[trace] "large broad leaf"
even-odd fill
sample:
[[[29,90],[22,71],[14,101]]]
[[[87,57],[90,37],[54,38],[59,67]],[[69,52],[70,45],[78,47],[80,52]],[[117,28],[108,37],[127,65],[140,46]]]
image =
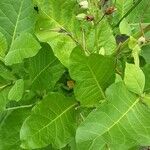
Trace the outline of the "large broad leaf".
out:
[[[8,47],[6,39],[2,33],[0,31],[0,59],[4,57],[7,50],[7,45]]]
[[[16,81],[14,85],[9,92],[8,97],[9,100],[13,100],[18,101],[22,98],[24,91],[24,83],[23,79],[20,79]]]
[[[21,108],[17,110],[4,112],[3,114],[0,114],[0,150],[21,150],[20,145],[21,144],[19,135],[21,126],[26,117],[29,115],[30,111],[30,109],[29,108],[25,108],[21,109]]]
[[[133,0],[116,0],[116,5],[115,5],[117,9],[117,12],[115,12],[119,14],[119,18],[123,17],[132,6],[133,4]]]
[[[56,83],[62,75],[64,71],[64,67],[63,66],[56,57],[55,57],[51,48],[48,44],[44,43],[42,44],[42,48],[38,54],[34,57],[30,59],[29,66],[29,70],[31,83],[32,89],[36,90],[40,90],[41,91],[47,89],[52,89]]]
[[[143,93],[145,84],[145,77],[143,71],[138,67],[133,64],[126,64],[125,75],[124,80],[126,85],[129,90],[137,94],[141,95]]]
[[[108,102],[103,103],[103,105],[92,112],[86,119],[79,127],[77,130],[76,136],[76,140],[78,147],[79,150],[84,150],[82,149],[91,150],[100,150],[104,148],[105,147],[115,150],[113,146],[117,147],[118,150],[122,150],[122,148],[118,149],[120,145],[124,145],[132,147],[138,145],[147,146],[145,145],[150,145],[150,130],[149,126],[150,122],[150,110],[144,105],[140,102],[140,98],[135,95],[136,94],[131,93],[126,89],[125,85],[121,82],[119,83],[114,84],[110,87],[109,87],[106,93],[107,98]]]
[[[68,62],[70,54],[72,50],[75,46],[76,45],[75,41],[79,41],[78,38],[80,37],[79,34],[80,29],[78,20],[76,18],[76,12],[75,12],[78,5],[76,1],[77,0],[44,0],[42,1],[38,0],[34,0],[37,4],[40,10],[39,13],[39,19],[36,26],[37,32],[37,36],[41,42],[48,42],[51,46],[54,52],[54,53],[62,63],[66,66],[68,66]]]
[[[9,45],[11,45],[8,47],[11,47],[14,41],[18,34],[19,34],[22,32],[31,32],[33,31],[35,22],[34,15],[33,11],[34,11],[32,3],[32,0],[1,0],[0,3],[0,32],[2,32],[6,37]]]
[[[21,135],[22,145],[20,145],[24,148],[29,149],[42,148],[52,143],[53,147],[60,148],[64,147],[65,145],[71,141],[74,135],[75,129],[75,111],[74,106],[75,108],[76,103],[73,98],[69,98],[65,97],[61,94],[55,93],[50,93],[44,100],[38,104],[33,108],[31,116],[27,118],[22,127],[21,130],[20,137]]]
[[[19,63],[23,62],[23,59],[26,58],[32,57],[36,55],[41,47],[40,45],[33,36],[29,33],[23,33],[15,39],[11,47],[9,52],[8,53],[5,58],[5,63],[6,65],[10,65]]]
[[[115,75],[114,71],[115,69],[114,62],[113,58],[109,57],[107,57],[97,54],[93,54],[89,56],[85,56],[82,49],[80,47],[76,47],[73,51],[70,58],[70,73],[72,78],[76,81],[75,92],[76,97],[81,103],[81,105],[88,106],[92,106],[96,105],[99,101],[105,98],[104,91],[113,81],[114,83]]]
[[[129,21],[132,23],[140,23],[138,22],[146,23],[150,23],[150,14],[149,16],[150,9],[150,5],[149,0],[141,0],[138,6],[130,13],[128,19],[129,17]]]

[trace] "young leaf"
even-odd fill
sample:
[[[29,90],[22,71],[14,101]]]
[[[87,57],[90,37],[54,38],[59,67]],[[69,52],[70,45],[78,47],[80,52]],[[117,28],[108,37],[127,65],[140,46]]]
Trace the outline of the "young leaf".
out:
[[[31,83],[31,86],[33,90],[40,90],[40,91],[49,89],[53,89],[54,86],[59,79],[62,75],[64,72],[64,68],[63,66],[56,57],[55,57],[51,48],[48,44],[44,43],[42,43],[42,48],[37,55],[32,58],[30,58],[29,63],[29,71]]]
[[[5,58],[5,64],[7,65],[11,65],[23,62],[23,59],[26,58],[32,57],[36,55],[41,47],[40,45],[31,34],[27,33],[22,33],[21,35],[16,38],[11,48]]]
[[[150,130],[149,126],[150,122],[150,116],[149,114],[150,112],[148,108],[140,102],[140,99],[133,93],[129,92],[125,86],[122,82],[114,84],[113,85],[109,87],[106,93],[107,98],[108,102],[103,103],[103,105],[98,108],[91,113],[89,115],[86,119],[79,127],[77,130],[76,137],[76,141],[78,146],[78,150],[84,150],[82,149],[91,150],[100,150],[104,148],[104,147],[108,147],[113,150],[113,144],[116,148],[116,145],[125,145],[129,146],[148,145],[150,144]]]
[[[130,36],[131,34],[131,28],[129,24],[126,19],[123,19],[119,26],[120,32],[122,34],[124,34]]]
[[[63,147],[69,143],[72,139],[74,135],[75,129],[75,111],[74,107],[76,106],[76,103],[73,98],[68,98],[58,93],[51,93],[43,100],[33,108],[31,116],[27,118],[23,125],[21,129],[20,135],[22,143],[21,146],[23,148],[30,149],[41,148],[51,144],[55,147],[59,149]]]
[[[30,108],[26,108],[22,109],[18,109],[18,110],[4,112],[2,116],[2,114],[0,114],[0,149],[3,150],[20,150],[20,145],[21,143],[19,137],[20,129],[22,124],[25,119],[30,113]]]
[[[124,81],[128,89],[133,92],[140,95],[143,93],[145,84],[145,77],[143,71],[138,67],[133,64],[126,64],[125,74]]]
[[[80,47],[76,47],[73,51],[70,58],[70,66],[69,68],[71,76],[76,82],[75,91],[76,98],[81,102],[81,105],[86,106],[92,106],[96,105],[99,101],[105,98],[104,91],[110,84],[114,82],[115,79],[114,62],[113,58],[109,57],[107,57],[97,54],[93,54],[88,57],[84,55],[83,51]]]
[[[9,100],[13,100],[18,101],[22,98],[24,91],[24,83],[23,79],[20,79],[16,81],[14,85],[9,92],[8,97]]]

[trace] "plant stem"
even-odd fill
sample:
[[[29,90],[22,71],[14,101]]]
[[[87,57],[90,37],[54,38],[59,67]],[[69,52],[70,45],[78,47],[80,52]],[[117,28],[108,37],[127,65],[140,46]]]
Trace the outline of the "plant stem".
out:
[[[29,105],[18,106],[5,109],[7,110],[5,111],[7,111],[19,109],[25,108],[29,108],[33,106],[33,104]]]
[[[9,83],[0,87],[0,91],[1,91],[11,85],[13,84],[11,83]]]
[[[117,55],[119,55],[122,51],[123,53],[123,51],[127,46],[130,39],[128,38],[125,42],[120,44],[114,54]],[[148,25],[144,28],[143,29],[143,30],[133,35],[134,38],[139,38],[144,34],[142,33],[146,33],[150,31],[150,25]]]
[[[117,27],[118,27],[122,20],[128,16],[138,5],[143,1],[141,0],[139,0],[135,3],[136,4],[132,6],[129,10],[119,21],[113,28],[113,29]]]

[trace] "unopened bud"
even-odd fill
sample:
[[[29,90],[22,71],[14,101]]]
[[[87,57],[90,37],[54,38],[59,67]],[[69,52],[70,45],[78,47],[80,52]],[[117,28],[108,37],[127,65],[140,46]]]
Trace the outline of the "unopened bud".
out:
[[[146,41],[145,37],[141,36],[138,40],[138,44],[141,45],[145,44],[146,42]]]
[[[110,7],[105,10],[105,14],[108,15],[112,14],[113,13],[117,10],[116,8],[112,6],[113,7]]]
[[[93,21],[94,20],[94,16],[90,15],[88,15],[85,17],[87,21]]]

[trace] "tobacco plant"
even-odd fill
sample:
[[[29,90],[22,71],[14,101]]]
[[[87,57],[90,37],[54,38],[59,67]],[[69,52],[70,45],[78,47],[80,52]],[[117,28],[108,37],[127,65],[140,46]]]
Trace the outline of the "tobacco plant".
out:
[[[136,150],[150,146],[150,32],[150,0],[0,0],[0,150],[20,150],[25,149],[30,150],[34,149],[41,150],[54,150],[58,149],[65,150]]]

